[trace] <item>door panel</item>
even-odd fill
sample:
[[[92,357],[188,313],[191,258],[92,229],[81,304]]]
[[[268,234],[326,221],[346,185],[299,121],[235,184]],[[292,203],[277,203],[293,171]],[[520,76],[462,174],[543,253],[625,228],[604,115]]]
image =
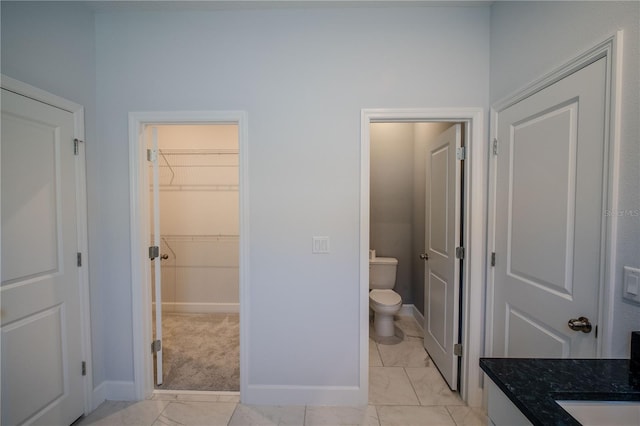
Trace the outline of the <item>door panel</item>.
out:
[[[426,163],[425,250],[428,256],[425,272],[425,330],[424,345],[431,358],[442,374],[451,389],[457,389],[458,371],[458,359],[453,350],[454,344],[458,343],[459,309],[459,263],[455,255],[455,249],[460,237],[460,185],[461,171],[460,162],[456,158],[456,148],[461,147],[461,125],[456,124],[428,143]]]
[[[2,311],[1,325],[2,345],[2,424],[69,424],[83,414],[83,389],[81,347],[79,279],[76,257],[78,246],[75,161],[73,150],[73,114],[2,89],[2,137],[1,154],[2,192],[2,285],[1,289]]]
[[[595,323],[598,316],[598,291],[600,282],[602,213],[603,207],[605,60],[601,59],[499,113],[497,130],[501,148],[496,161],[496,260],[494,295],[493,356],[594,357],[596,353],[595,333],[585,333],[571,330],[567,324],[570,319],[585,316]]]

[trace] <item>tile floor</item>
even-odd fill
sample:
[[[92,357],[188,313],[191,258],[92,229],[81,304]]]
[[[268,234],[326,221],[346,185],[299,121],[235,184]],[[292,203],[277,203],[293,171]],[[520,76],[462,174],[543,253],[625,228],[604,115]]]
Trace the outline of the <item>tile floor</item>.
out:
[[[403,338],[395,344],[381,344],[370,338],[369,345],[370,368],[369,383],[369,405],[362,407],[292,406],[256,406],[240,404],[238,395],[190,394],[155,394],[152,400],[133,402],[106,401],[92,413],[73,426],[99,425],[119,426],[123,425],[152,426],[199,425],[205,426],[304,425],[323,425],[327,426],[360,425],[376,426],[487,425],[487,418],[482,410],[467,407],[456,392],[451,392],[423,348],[422,331],[412,317],[398,317],[395,324],[402,332]]]

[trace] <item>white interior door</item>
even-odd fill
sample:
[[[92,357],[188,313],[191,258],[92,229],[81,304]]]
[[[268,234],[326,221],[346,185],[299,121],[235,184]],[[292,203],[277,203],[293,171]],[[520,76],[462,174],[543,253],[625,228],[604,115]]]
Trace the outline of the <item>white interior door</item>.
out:
[[[77,264],[78,241],[75,161],[74,150],[74,117],[71,113],[2,89],[1,156],[2,271],[1,290],[2,425],[33,424],[68,425],[83,414],[82,350],[81,345],[79,275]]]
[[[573,331],[568,324],[569,320],[584,317],[593,322],[597,319],[602,248],[605,97],[605,59],[601,59],[499,113],[497,119],[499,150],[497,157],[495,248],[496,253],[493,324],[493,355],[511,357],[596,357],[595,332]]]
[[[157,250],[154,256],[150,255],[153,270],[152,277],[152,284],[154,288],[155,312],[155,326],[154,349],[156,364],[156,385],[162,385],[163,381],[163,371],[162,367],[163,363],[162,340],[162,285],[161,262],[159,250],[161,246],[160,224],[159,165],[158,132],[157,127],[152,127],[152,135],[148,158],[151,164],[151,195],[152,227],[151,231],[153,240],[152,244]]]
[[[456,149],[461,146],[461,125],[457,123],[427,144],[426,170],[425,243],[426,264],[424,281],[425,285],[425,326],[424,347],[452,390],[457,389],[458,373],[458,358],[454,353],[454,344],[458,344],[459,330],[459,302],[460,292],[459,279],[460,263],[456,256],[456,248],[460,239],[461,162],[456,159]]]

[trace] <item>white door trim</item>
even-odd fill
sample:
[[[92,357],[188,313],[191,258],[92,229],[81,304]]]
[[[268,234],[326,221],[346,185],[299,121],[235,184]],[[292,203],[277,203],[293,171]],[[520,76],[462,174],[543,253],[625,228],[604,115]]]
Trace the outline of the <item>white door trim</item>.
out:
[[[134,384],[135,399],[142,400],[152,395],[154,389],[153,364],[150,349],[152,337],[150,278],[145,267],[148,260],[146,255],[149,244],[149,214],[148,197],[142,196],[142,190],[148,187],[148,175],[146,167],[146,147],[141,142],[141,134],[145,124],[237,124],[239,131],[240,248],[239,265],[240,337],[240,391],[242,395],[247,386],[249,343],[249,312],[248,308],[249,282],[249,213],[247,115],[242,111],[160,111],[156,112],[129,112],[130,198],[132,306],[133,330]]]
[[[84,143],[79,143],[79,153],[76,157],[75,166],[75,172],[77,184],[76,193],[77,204],[76,209],[77,216],[78,250],[83,254],[82,266],[78,268],[81,317],[81,337],[82,357],[86,364],[87,374],[84,379],[84,415],[88,414],[94,409],[93,402],[93,386],[92,363],[90,297],[88,267],[87,195],[86,184],[86,163]],[[7,76],[0,75],[0,87],[12,92],[72,113],[74,118],[74,137],[85,142],[84,114],[84,107],[78,104]]]
[[[482,388],[479,362],[482,346],[482,337],[484,330],[484,283],[486,259],[485,229],[486,223],[485,187],[487,166],[488,146],[484,132],[485,114],[483,108],[419,108],[415,109],[365,109],[361,110],[360,197],[360,374],[360,388],[366,391],[368,387],[369,287],[369,263],[368,259],[370,210],[369,202],[370,192],[370,123],[378,122],[465,122],[468,130],[465,143],[467,147],[467,157],[464,181],[465,190],[464,243],[466,250],[466,265],[463,278],[465,284],[461,296],[463,301],[462,316],[462,332],[464,353],[462,359],[460,395],[471,406],[480,406],[482,402]]]
[[[515,93],[495,103],[491,109],[490,141],[497,137],[498,114],[513,105],[561,80],[571,74],[602,58],[606,58],[605,133],[604,174],[603,193],[603,205],[601,261],[599,292],[597,358],[611,357],[613,329],[613,310],[616,273],[615,268],[616,261],[617,215],[605,215],[605,211],[612,211],[618,206],[619,196],[619,148],[621,96],[622,90],[622,53],[623,31],[619,30],[605,40]],[[489,162],[488,227],[487,231],[488,241],[487,253],[495,251],[496,183],[496,161],[494,155]],[[487,263],[487,291],[485,353],[491,357],[493,344],[493,312],[494,272],[492,267]]]

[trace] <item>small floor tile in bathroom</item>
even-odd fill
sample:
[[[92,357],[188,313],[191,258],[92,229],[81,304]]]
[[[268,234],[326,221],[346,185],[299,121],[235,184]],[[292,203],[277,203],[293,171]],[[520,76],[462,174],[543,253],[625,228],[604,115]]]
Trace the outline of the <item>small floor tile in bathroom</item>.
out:
[[[305,414],[305,406],[259,406],[239,404],[236,409],[229,423],[229,426],[254,426],[285,425],[298,426],[304,424]]]
[[[378,349],[377,345],[375,341],[371,339],[369,339],[369,366],[374,367],[384,366],[383,365]]]
[[[421,405],[427,406],[444,405],[466,405],[460,397],[458,392],[451,391],[447,384],[439,372],[435,367],[427,367],[425,368],[406,368],[405,370],[414,389],[417,395]]]
[[[408,378],[404,368],[400,367],[371,367],[369,370],[369,403],[376,405],[391,405],[395,404],[402,405],[419,405],[419,401]]]
[[[447,409],[455,422],[457,426],[485,426],[490,424],[485,412],[481,408],[462,406],[447,406]]]
[[[434,407],[414,406],[382,406],[377,407],[381,426],[456,426],[447,409],[443,406]]]
[[[200,425],[217,426],[227,426],[237,405],[236,403],[204,402],[170,402],[161,415],[168,420],[181,425],[190,426]]]
[[[169,401],[151,400],[146,400],[137,402],[123,401],[107,401],[101,405],[88,416],[80,420],[76,425],[81,426],[89,425],[96,426],[122,426],[126,425],[147,426],[151,426],[165,408],[171,403]]]
[[[405,337],[405,339],[397,344],[391,345],[378,344],[378,349],[382,362],[385,367],[389,366],[412,367],[425,367],[430,365],[430,359],[426,351],[423,346],[423,340],[420,338]]]
[[[305,422],[305,426],[379,426],[378,414],[375,406],[370,405],[368,406],[358,407],[340,406],[342,407],[328,406],[308,406],[306,410]]]

